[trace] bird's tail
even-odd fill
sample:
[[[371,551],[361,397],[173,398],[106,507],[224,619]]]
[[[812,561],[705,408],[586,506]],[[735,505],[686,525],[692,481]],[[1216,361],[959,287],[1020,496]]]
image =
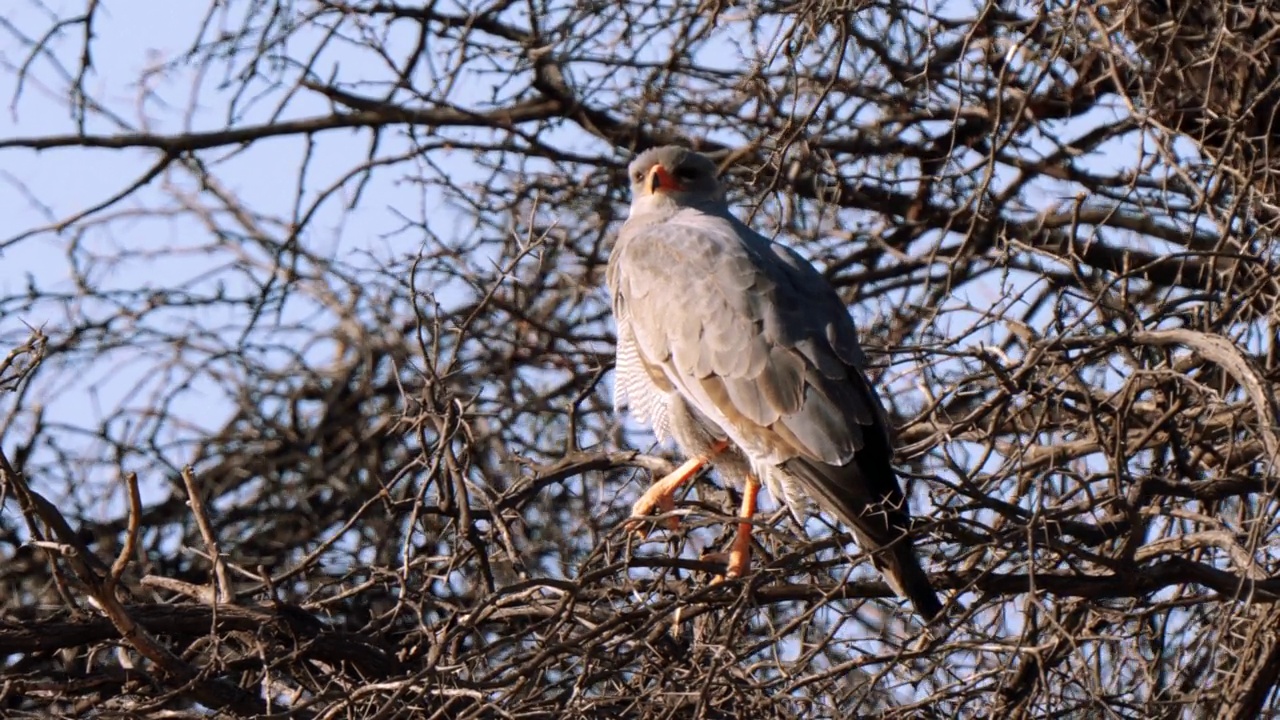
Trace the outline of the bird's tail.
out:
[[[903,534],[882,551],[871,553],[873,563],[896,594],[910,600],[917,611],[928,621],[932,621],[942,615],[943,607],[929,577],[921,565],[908,536]],[[867,544],[867,539],[854,528],[860,544],[867,548],[874,547]]]
[[[910,600],[918,613],[930,622],[941,615],[943,607],[931,582],[916,556],[909,534],[910,520],[897,478],[886,458],[881,467],[874,468],[876,480],[872,480],[864,463],[856,456],[849,464],[838,466],[797,458],[785,462],[781,467],[803,486],[807,494],[851,529],[860,546],[870,554],[874,565],[897,595]]]

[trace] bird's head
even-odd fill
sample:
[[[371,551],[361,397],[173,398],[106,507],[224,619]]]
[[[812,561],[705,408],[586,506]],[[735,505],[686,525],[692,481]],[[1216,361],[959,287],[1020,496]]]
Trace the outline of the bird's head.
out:
[[[632,193],[631,214],[678,207],[718,205],[724,203],[724,195],[717,177],[717,166],[710,158],[681,146],[665,146],[650,149],[638,155],[628,166]]]

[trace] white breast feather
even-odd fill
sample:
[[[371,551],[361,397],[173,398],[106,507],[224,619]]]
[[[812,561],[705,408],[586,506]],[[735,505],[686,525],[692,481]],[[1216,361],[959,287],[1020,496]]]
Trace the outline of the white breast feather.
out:
[[[649,425],[660,442],[669,438],[668,397],[653,382],[643,365],[636,343],[628,327],[629,319],[625,317],[618,317],[618,325],[614,396],[615,412],[625,407],[635,419]]]

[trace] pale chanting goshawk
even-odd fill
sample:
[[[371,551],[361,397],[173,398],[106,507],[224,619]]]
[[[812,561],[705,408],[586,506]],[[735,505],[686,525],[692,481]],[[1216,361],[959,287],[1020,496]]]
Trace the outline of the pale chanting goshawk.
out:
[[[761,483],[799,519],[807,497],[848,526],[895,593],[909,599],[921,615],[930,620],[942,613],[941,603],[912,548],[908,505],[891,462],[893,452],[883,405],[864,373],[865,359],[849,311],[823,276],[798,253],[753,231],[730,213],[713,160],[682,147],[668,146],[643,151],[628,167],[633,201],[608,263],[607,280],[617,327],[615,405],[651,426],[660,440],[673,436],[689,461],[656,483],[633,506],[633,517],[674,509],[673,493],[705,464],[712,463],[724,480],[743,488],[742,516],[728,560],[728,576],[742,576],[750,565],[752,517]]]

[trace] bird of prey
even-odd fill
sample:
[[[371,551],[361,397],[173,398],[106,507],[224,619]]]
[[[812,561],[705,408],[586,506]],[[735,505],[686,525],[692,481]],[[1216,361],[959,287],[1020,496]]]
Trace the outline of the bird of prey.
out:
[[[909,509],[891,462],[892,446],[881,400],[863,372],[865,361],[852,318],[829,282],[798,253],[755,232],[731,214],[712,159],[682,147],[668,146],[643,151],[628,166],[633,200],[608,262],[607,283],[617,328],[615,407],[650,425],[660,440],[673,436],[689,461],[656,483],[634,504],[632,526],[655,509],[672,511],[676,489],[708,463],[743,492],[740,520],[728,560],[727,576],[742,576],[750,565],[752,519],[761,483],[798,518],[808,498],[847,525],[892,589],[932,621],[943,609],[909,539]]]

